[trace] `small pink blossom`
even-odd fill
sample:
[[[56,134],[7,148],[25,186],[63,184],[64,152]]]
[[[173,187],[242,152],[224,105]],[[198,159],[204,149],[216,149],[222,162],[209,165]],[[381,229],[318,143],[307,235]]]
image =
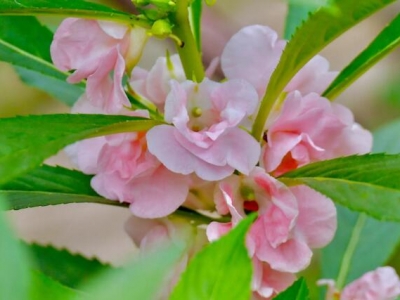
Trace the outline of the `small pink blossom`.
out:
[[[364,154],[369,152],[372,147],[372,134],[354,122],[354,118],[350,110],[339,104],[332,103],[315,93],[311,93],[305,96],[296,91],[288,95],[278,116],[270,122],[270,126],[268,130],[266,138],[267,143],[263,148],[262,159],[262,163],[267,172],[274,172],[275,176],[312,162],[330,159],[355,154]]]
[[[54,64],[62,71],[75,70],[73,74],[68,77],[68,82],[75,83],[87,78],[87,94],[88,98],[95,105],[104,109],[110,113],[114,113],[124,106],[131,106],[122,87],[122,79],[125,69],[131,69],[139,58],[144,44],[147,37],[144,29],[138,28],[132,29],[125,25],[102,21],[68,18],[63,21],[56,32],[51,47],[51,53]],[[110,72],[114,72],[113,79],[110,78]]]
[[[326,300],[393,300],[400,296],[400,280],[394,269],[391,267],[380,267],[375,270],[368,272],[358,279],[352,282],[345,287],[342,292],[338,291],[335,287],[335,282],[332,280],[323,279],[318,281],[318,285],[327,285],[328,289],[326,297]]]
[[[165,121],[175,126],[162,125],[152,128],[147,134],[149,151],[154,155],[171,171],[186,175],[194,172],[197,176],[205,180],[219,180],[232,174],[235,169],[246,174],[256,165],[260,151],[260,146],[252,136],[243,130],[237,127],[244,118],[254,112],[258,102],[257,95],[254,89],[244,81],[236,80],[223,83],[217,83],[206,79],[200,85],[191,81],[180,83],[173,81],[171,85],[171,91],[167,97],[165,108]]]

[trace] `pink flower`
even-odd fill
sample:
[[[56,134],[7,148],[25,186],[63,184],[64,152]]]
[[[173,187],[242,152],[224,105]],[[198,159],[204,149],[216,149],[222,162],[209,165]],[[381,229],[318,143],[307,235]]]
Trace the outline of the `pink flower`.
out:
[[[256,89],[260,98],[264,95],[271,76],[279,61],[286,44],[285,40],[279,40],[276,32],[266,26],[256,25],[251,25],[243,28],[232,37],[225,47],[221,59],[222,70],[228,79],[244,79],[251,83]],[[337,72],[328,72],[329,64],[326,59],[320,56],[316,56],[307,63],[296,75],[285,88],[286,93],[297,90],[303,94],[307,94],[311,92],[322,93],[336,76]]]
[[[237,127],[244,118],[254,112],[258,101],[256,91],[245,81],[236,80],[223,83],[217,83],[206,79],[200,85],[191,81],[180,83],[173,81],[171,85],[171,91],[167,97],[165,108],[165,120],[175,126],[162,125],[152,128],[147,134],[149,151],[154,155],[171,171],[185,175],[193,173],[205,180],[219,180],[232,174],[235,169],[246,174],[256,165],[260,151],[260,146],[252,136],[243,130]]]
[[[336,157],[367,153],[371,150],[372,144],[372,136],[370,132],[364,129],[354,121],[351,111],[342,105],[329,102],[326,98],[321,97],[317,94],[313,93],[303,96],[297,91],[288,95],[283,105],[281,112],[275,119],[271,121],[266,138],[267,143],[263,148],[262,159],[262,163],[267,172],[274,172],[275,175],[279,175],[295,168],[312,162],[336,158]]]
[[[400,296],[400,280],[395,271],[392,267],[380,267],[365,274],[360,278],[352,282],[343,289],[342,294],[335,288],[335,284],[333,280],[327,280],[325,279],[317,281],[319,285],[328,285],[328,290],[326,298],[328,300],[332,300],[336,299],[341,300],[393,300]]]
[[[234,175],[221,182],[216,193],[216,206],[219,213],[224,215],[229,213],[232,217],[232,223],[223,223],[212,222],[207,229],[207,235],[210,240],[215,240],[235,226],[250,211],[258,211],[259,216],[251,228],[246,241],[247,247],[256,264],[268,264],[257,267],[267,270],[269,268],[275,272],[281,272],[283,277],[287,279],[287,273],[293,273],[301,271],[309,265],[312,254],[311,248],[319,248],[325,246],[333,237],[336,227],[336,211],[334,205],[329,199],[305,186],[287,187],[266,173],[263,169],[256,167],[248,177]],[[271,286],[259,284],[268,281],[255,276],[253,280],[259,294],[264,295],[269,291],[280,292]],[[285,287],[292,282],[285,281]]]
[[[54,64],[63,71],[75,70],[73,74],[68,77],[69,83],[76,83],[87,78],[87,95],[89,99],[95,105],[104,109],[110,113],[114,113],[124,106],[131,106],[122,87],[122,78],[126,68],[131,69],[138,60],[147,37],[144,29],[136,28],[132,30],[127,26],[109,22],[90,20],[72,18],[68,18],[63,21],[54,36],[53,42],[51,46],[51,53]],[[113,81],[109,76],[112,71],[114,70]]]

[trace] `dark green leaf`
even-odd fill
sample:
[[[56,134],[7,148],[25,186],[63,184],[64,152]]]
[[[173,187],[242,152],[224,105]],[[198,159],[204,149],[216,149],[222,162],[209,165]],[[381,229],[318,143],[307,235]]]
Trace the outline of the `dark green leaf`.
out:
[[[343,33],[370,15],[396,0],[371,0],[367,1],[357,0],[334,0],[331,4],[321,8],[311,15],[297,30],[287,45],[282,55],[278,65],[271,77],[264,97],[261,104],[260,109],[253,126],[253,134],[257,139],[261,138],[265,123],[269,113],[284,88],[295,74],[314,56],[322,50],[327,45]]]
[[[308,288],[304,279],[300,278],[291,286],[286,290],[274,298],[274,300],[309,300],[309,293]]]
[[[42,14],[47,15],[60,15],[68,17],[81,17],[101,19],[130,23],[132,17],[129,13],[123,12],[95,3],[82,0],[76,0],[72,1],[68,0],[11,0],[2,0],[0,3],[0,14],[13,15],[38,15]]]
[[[341,72],[324,93],[323,96],[332,100],[338,96],[343,91],[370,68],[393,50],[400,44],[400,14],[374,39],[374,41],[364,50],[345,68]]]
[[[191,5],[191,13],[192,23],[191,21],[194,36],[196,41],[198,51],[200,52],[202,51],[201,40],[201,22],[202,8],[202,4],[203,0],[194,0]]]
[[[62,114],[58,115],[53,115],[31,116],[0,119],[0,185],[33,169],[41,164],[43,160],[56,153],[64,147],[79,140],[93,137],[117,133],[147,130],[156,125],[160,124],[160,122],[146,119],[124,116],[96,115],[81,115]]]
[[[48,92],[68,105],[72,105],[83,92],[84,90],[82,85],[71,85],[66,82],[66,79],[69,74],[58,70],[51,62],[50,51],[50,46],[53,36],[52,32],[47,28],[39,23],[36,18],[27,16],[12,17],[8,16],[0,16],[0,60],[10,63],[17,67],[17,70],[22,80],[31,85]]]
[[[34,258],[35,264],[38,271],[67,287],[76,288],[80,285],[99,273],[99,272],[109,270],[111,266],[103,264],[95,258],[89,259],[77,254],[73,254],[65,250],[59,250],[49,246],[42,246],[34,244],[28,246]]]
[[[9,203],[9,208],[14,210],[40,206],[74,203],[97,203],[113,205],[121,205],[120,202],[107,200],[100,196],[91,188],[90,183],[92,176],[87,175],[75,170],[71,170],[60,167],[53,167],[45,165],[36,169],[1,186],[0,187],[0,195],[5,195]]]
[[[374,132],[374,141],[373,152],[384,152],[390,154],[395,154],[400,153],[400,120],[396,120],[390,123],[383,126]]]
[[[245,300],[249,299],[251,294],[251,287],[252,265],[245,244],[245,235],[256,216],[254,215],[245,219],[228,234],[217,241],[209,245],[195,256],[186,270],[182,275],[181,279],[172,293],[170,299],[173,300],[187,299],[210,300],[228,299]]]
[[[400,155],[395,155],[373,154],[374,155],[353,156],[313,163],[286,174],[281,178],[284,180],[289,178],[295,182],[305,184],[327,196],[337,203],[359,212],[363,212],[377,219],[400,222]]]
[[[28,267],[29,261],[28,255],[25,250],[13,236],[8,224],[6,223],[4,213],[0,213],[0,299],[27,299],[30,281],[30,275]],[[0,211],[5,209],[5,202],[0,195]]]

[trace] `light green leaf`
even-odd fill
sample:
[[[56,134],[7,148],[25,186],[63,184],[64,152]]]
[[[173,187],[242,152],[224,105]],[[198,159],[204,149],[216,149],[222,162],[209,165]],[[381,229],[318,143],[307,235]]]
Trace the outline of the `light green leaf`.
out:
[[[253,136],[258,139],[261,139],[262,134],[266,120],[276,100],[294,75],[314,56],[322,50],[327,45],[343,33],[364,19],[395,0],[371,0],[367,1],[355,0],[335,0],[329,5],[321,8],[311,15],[294,34],[284,50],[278,65],[272,75],[268,85],[266,93],[261,103],[260,109],[253,126]]]
[[[185,246],[183,242],[181,243],[176,242],[175,244],[161,246],[154,250],[145,254],[125,268],[117,269],[112,269],[101,274],[82,288],[88,297],[84,299],[99,300],[105,300],[116,299],[121,300],[144,299],[156,299],[156,297],[165,286],[167,277],[171,274],[171,270],[177,266],[182,256]],[[77,297],[72,299],[81,300],[81,298]]]
[[[134,17],[128,13],[116,10],[100,4],[82,0],[76,0],[72,1],[68,0],[11,0],[2,0],[0,3],[0,14],[11,15],[59,15],[67,17],[74,17],[102,19],[120,22],[130,23]]]
[[[399,182],[400,170],[400,155],[371,154],[373,155],[352,156],[309,164],[294,171],[284,174],[281,179],[288,182],[305,184],[327,196],[337,203],[356,211],[365,213],[377,219],[400,222],[400,186]]]
[[[184,273],[182,274],[181,279],[172,293],[170,300],[192,299],[205,300],[216,300],[225,299],[246,300],[250,298],[251,292],[251,287],[252,265],[245,244],[245,235],[257,215],[252,215],[239,223],[231,232],[217,241],[212,243],[196,255]]]
[[[25,250],[13,236],[12,232],[5,220],[5,215],[1,212],[5,207],[5,202],[0,195],[0,271],[0,299],[27,299],[30,281],[30,275],[28,267],[29,261],[29,257]]]
[[[56,249],[50,246],[42,246],[35,244],[31,245],[27,245],[34,259],[36,267],[33,267],[36,269],[48,277],[49,277],[67,287],[76,288],[80,285],[99,273],[109,270],[112,266],[103,264],[95,258],[88,259],[78,254],[73,254],[66,250],[62,250]]]
[[[52,115],[32,116],[8,118],[0,119],[0,185],[33,169],[41,164],[43,160],[56,153],[66,146],[79,140],[94,137],[118,133],[137,131],[145,131],[161,123],[157,121],[135,117],[102,115],[82,115],[61,114],[57,115]]]
[[[196,42],[197,46],[197,50],[200,52],[202,51],[201,40],[201,24],[202,6],[203,0],[194,0],[191,5],[191,23],[193,32]]]
[[[307,285],[306,286],[306,282],[302,277],[295,282],[287,289],[274,298],[272,299],[277,300],[309,300],[309,293]]]
[[[84,91],[83,85],[70,85],[65,81],[69,74],[59,70],[52,64],[50,54],[50,46],[53,36],[52,32],[47,28],[39,23],[36,18],[27,16],[12,17],[8,16],[0,16],[0,60],[13,64],[15,66],[22,80],[31,85],[44,90],[68,105],[72,105]]]
[[[5,196],[9,203],[9,208],[15,210],[41,206],[75,203],[95,203],[121,206],[122,204],[117,201],[113,201],[107,200],[100,196],[91,188],[90,183],[92,176],[87,175],[75,170],[71,170],[60,167],[53,167],[44,165],[36,169],[1,186],[0,187],[0,194]]]
[[[373,151],[377,153],[378,152],[384,152],[390,154],[396,154],[400,153],[400,120],[395,120],[377,129],[374,133],[374,140]]]
[[[400,15],[397,16],[374,40],[368,47],[364,50],[346,67],[340,73],[323,94],[323,96],[331,100],[335,99],[343,91],[357,79],[375,64],[396,48],[400,43]]]

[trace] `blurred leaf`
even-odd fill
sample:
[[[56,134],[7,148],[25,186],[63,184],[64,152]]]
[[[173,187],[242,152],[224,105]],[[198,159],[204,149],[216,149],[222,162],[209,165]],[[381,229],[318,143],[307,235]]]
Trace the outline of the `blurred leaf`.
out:
[[[73,254],[66,250],[59,250],[49,246],[42,246],[35,244],[27,246],[34,257],[35,264],[38,271],[67,287],[76,288],[81,284],[88,281],[88,280],[102,271],[110,270],[110,265],[103,264],[98,260],[94,258],[90,259],[84,257],[78,254]]]
[[[284,37],[285,39],[289,40],[292,35],[301,24],[305,20],[307,19],[310,13],[318,9],[318,8],[327,4],[328,0],[288,0],[288,11],[286,19]]]
[[[374,141],[373,152],[377,153],[378,152],[384,152],[390,154],[396,154],[400,153],[400,120],[396,120],[389,123],[377,129],[374,133]]]
[[[75,0],[73,1],[67,0],[3,0],[0,3],[0,14],[13,15],[59,15],[67,17],[93,18],[109,20],[113,21],[130,23],[133,17],[128,13],[116,10],[103,5],[82,0]]]
[[[88,297],[84,299],[103,300],[117,299],[120,300],[145,299],[156,299],[156,297],[164,287],[166,282],[181,258],[185,245],[177,242],[176,243],[159,247],[153,251],[146,253],[127,267],[122,269],[112,269],[101,274],[82,288]],[[77,297],[72,299],[81,300],[81,298]]]
[[[400,187],[398,179],[400,175],[400,155],[371,154],[373,155],[352,156],[313,163],[300,168],[285,174],[280,178],[284,181],[289,178],[294,179],[294,183],[301,183],[309,186],[319,192],[327,196],[337,203],[359,212],[363,212],[377,219],[400,222]]]
[[[203,0],[194,0],[191,5],[191,21],[193,33],[196,41],[198,51],[200,52],[202,51],[201,40],[201,22],[202,8],[202,4]]]
[[[50,47],[53,37],[52,32],[47,28],[39,23],[37,19],[33,17],[25,16],[12,17],[8,16],[0,16],[0,60],[10,63],[17,67],[17,71],[22,80],[28,84],[41,89],[47,92],[68,105],[72,105],[84,91],[83,85],[72,85],[67,83],[66,79],[69,74],[59,70],[52,64],[50,54]]]
[[[5,215],[1,212],[5,207],[5,202],[0,195],[0,271],[0,299],[11,300],[16,299],[27,299],[30,281],[29,264],[29,257],[25,250],[18,241],[14,238],[11,230],[5,220]]]
[[[160,124],[160,122],[136,117],[104,115],[83,115],[60,114],[56,115],[28,116],[22,117],[6,118],[0,119],[0,184],[3,184],[33,169],[41,164],[43,160],[56,153],[64,147],[79,140],[99,136],[118,133],[147,130],[156,125]]]
[[[212,243],[197,254],[193,259],[186,270],[182,275],[180,280],[171,295],[170,300],[190,299],[207,300],[233,299],[238,300],[246,300],[250,298],[251,290],[252,265],[245,244],[245,235],[257,215],[252,215],[242,221],[231,231],[217,241]]]
[[[296,31],[287,45],[281,57],[278,65],[272,75],[253,127],[253,135],[260,140],[267,117],[275,102],[285,87],[296,73],[314,56],[318,53],[327,45],[343,33],[367,17],[394,1],[395,0],[371,0],[367,1],[353,0],[334,0],[328,5],[321,8],[311,15]]]
[[[304,279],[300,278],[291,286],[283,292],[274,298],[272,299],[277,300],[309,300],[309,293],[308,288]]]
[[[36,169],[1,186],[0,187],[0,195],[5,195],[9,203],[9,208],[15,210],[33,207],[51,205],[74,203],[97,203],[113,205],[123,205],[116,201],[107,200],[100,196],[91,188],[90,183],[92,176],[83,174],[79,171],[71,170],[61,167],[55,167],[44,165]]]
[[[393,50],[400,44],[400,15],[396,15],[398,16],[387,26],[383,30],[366,49],[361,52],[346,68],[344,68],[323,94],[323,96],[331,100],[335,99],[338,95],[369,69]]]

